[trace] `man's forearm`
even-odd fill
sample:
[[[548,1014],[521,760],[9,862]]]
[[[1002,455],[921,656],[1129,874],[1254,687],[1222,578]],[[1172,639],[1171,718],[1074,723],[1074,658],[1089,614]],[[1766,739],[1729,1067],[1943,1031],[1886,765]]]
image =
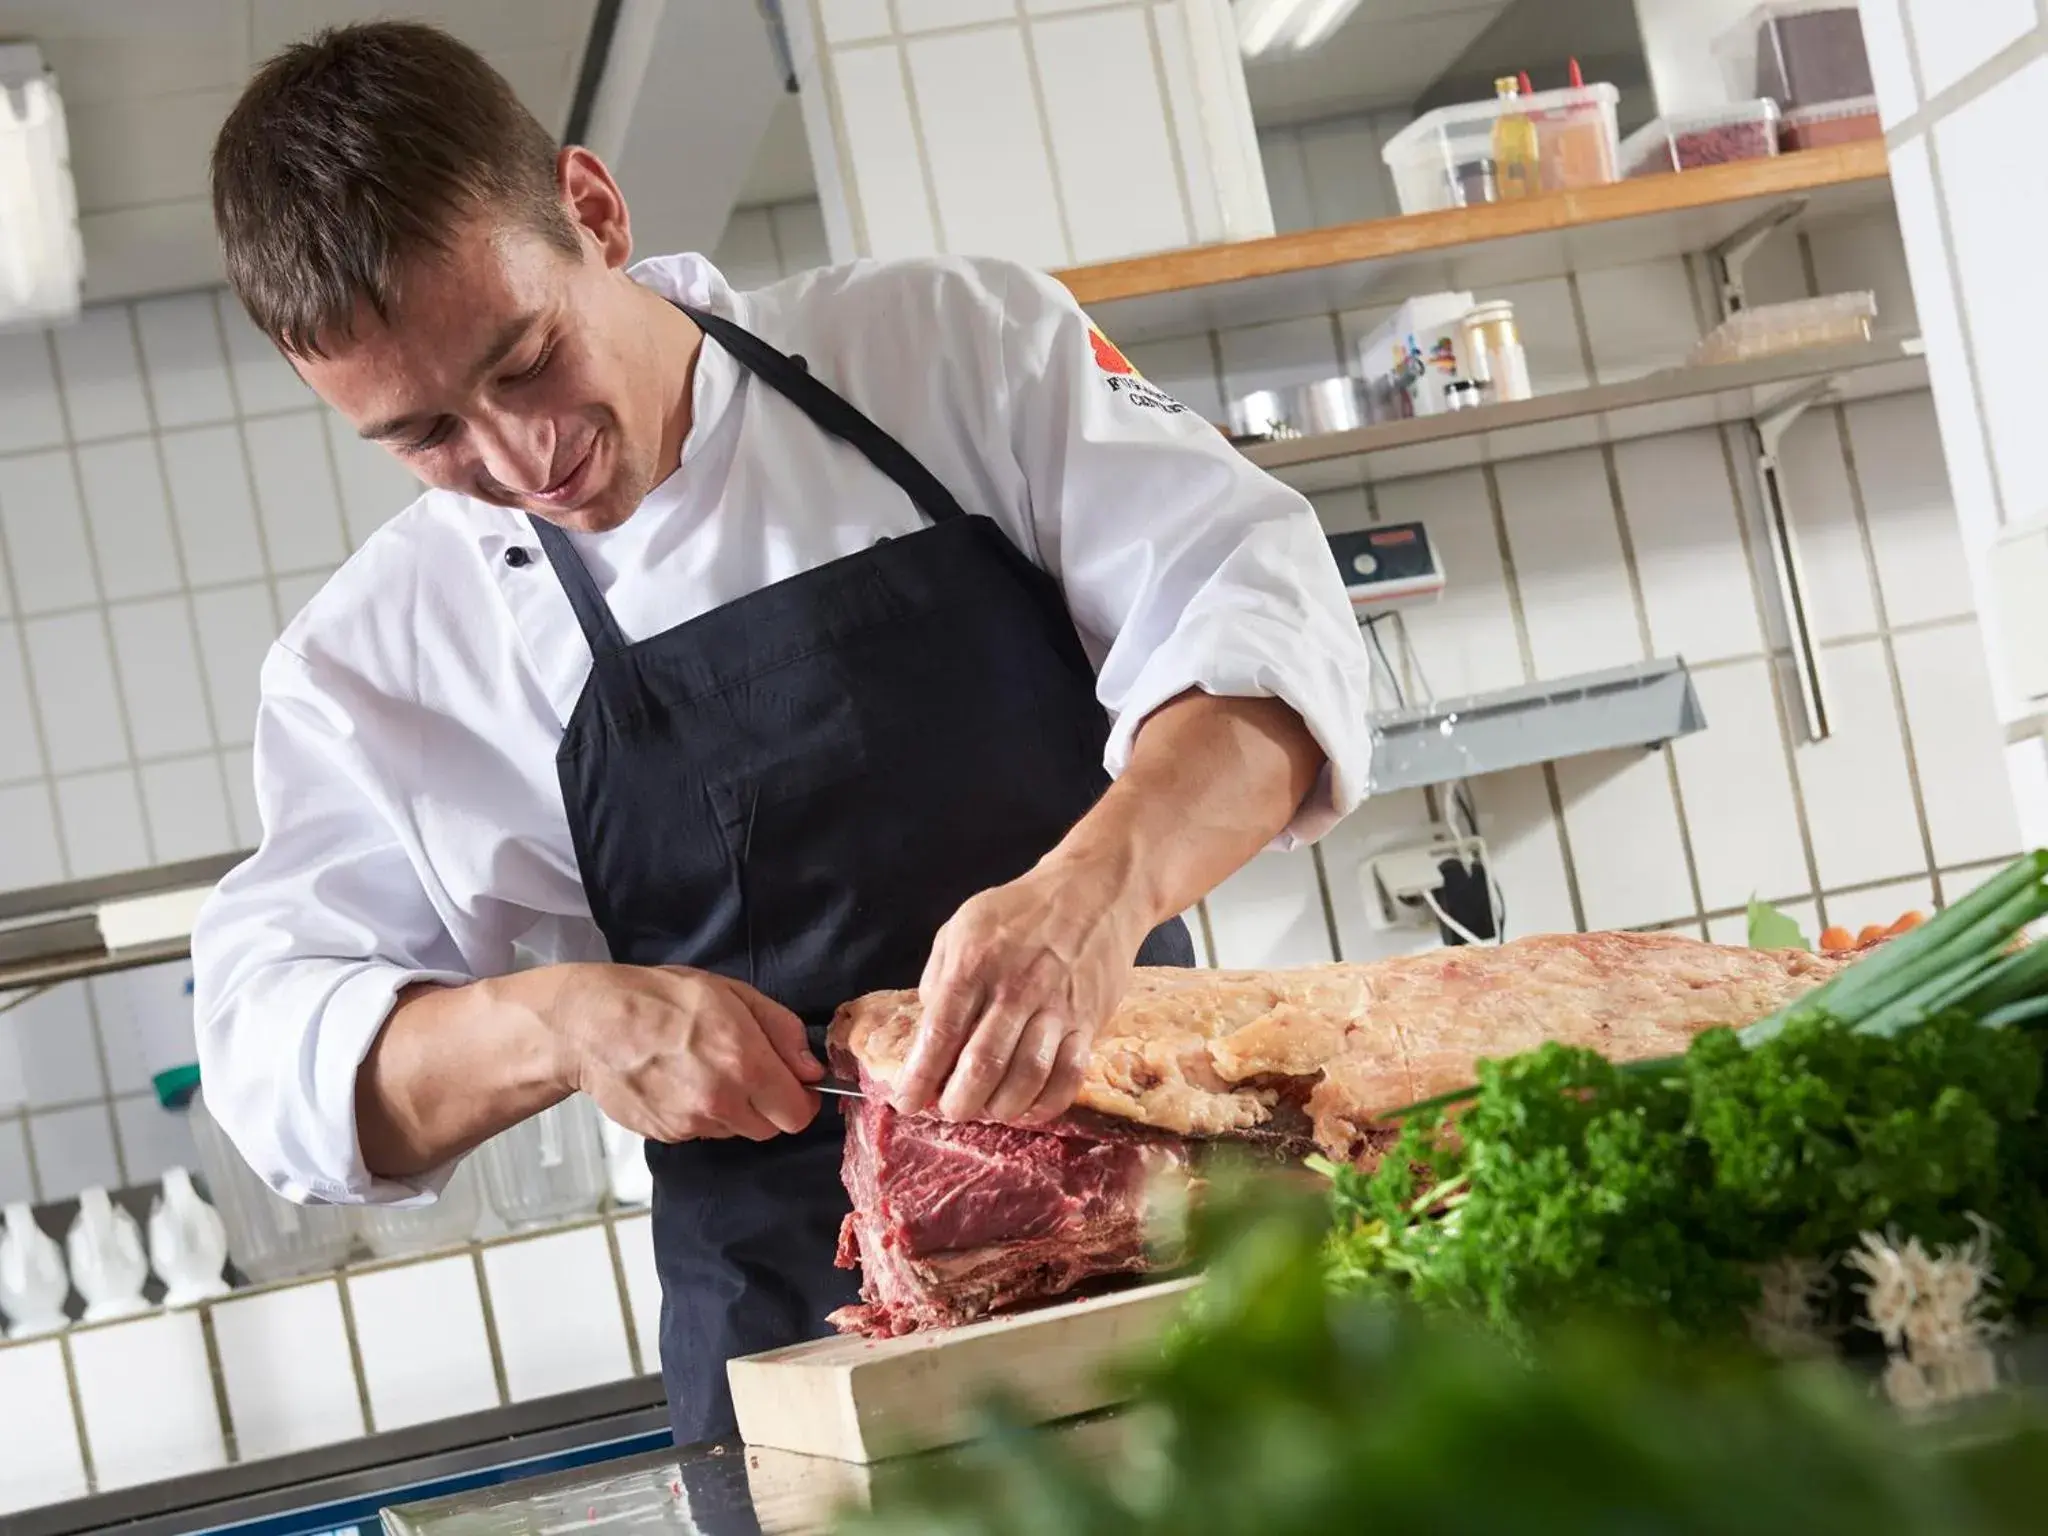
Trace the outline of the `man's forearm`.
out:
[[[1103,882],[1153,926],[1188,909],[1260,851],[1292,821],[1324,765],[1325,755],[1309,729],[1289,706],[1275,699],[1215,697],[1195,691],[1175,699],[1151,715],[1138,732],[1126,770],[1048,858],[1047,865],[1066,866],[1092,883]]]
[[[548,1020],[570,967],[548,967],[453,987],[422,985],[405,989],[358,1071],[356,1089],[358,1143],[368,1169],[382,1178],[408,1178],[422,1174],[474,1148],[493,1135],[563,1099],[569,1091],[560,1043]]]

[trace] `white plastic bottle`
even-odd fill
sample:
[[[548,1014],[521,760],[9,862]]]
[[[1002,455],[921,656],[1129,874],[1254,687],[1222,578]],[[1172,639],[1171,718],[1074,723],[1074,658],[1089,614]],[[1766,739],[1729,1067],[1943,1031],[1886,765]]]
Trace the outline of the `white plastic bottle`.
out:
[[[133,1315],[149,1310],[143,1293],[150,1271],[139,1226],[127,1210],[113,1203],[105,1187],[94,1186],[81,1192],[79,1210],[66,1237],[66,1253],[73,1282],[86,1304],[82,1320],[94,1323]]]
[[[164,1172],[161,1193],[150,1214],[148,1232],[151,1267],[166,1286],[165,1307],[181,1307],[224,1294],[230,1289],[223,1276],[228,1254],[225,1225],[219,1213],[200,1196],[187,1169],[175,1167]]]
[[[38,1226],[27,1202],[9,1203],[0,1222],[0,1311],[8,1321],[6,1337],[16,1339],[35,1337],[63,1329],[69,1323],[64,1307],[71,1286],[61,1246]]]

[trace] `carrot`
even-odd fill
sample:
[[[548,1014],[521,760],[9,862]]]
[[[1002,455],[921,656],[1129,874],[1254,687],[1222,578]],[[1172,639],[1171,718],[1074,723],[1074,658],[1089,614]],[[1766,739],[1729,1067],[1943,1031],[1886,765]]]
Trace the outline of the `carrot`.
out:
[[[1857,936],[1856,942],[1859,947],[1871,945],[1887,936],[1886,925],[1870,924],[1861,929]]]
[[[1818,948],[1824,952],[1844,951],[1854,948],[1857,942],[1847,929],[1839,926],[1831,926],[1824,930],[1818,939]]]
[[[1886,937],[1895,937],[1917,927],[1925,920],[1923,914],[1917,911],[1909,911],[1897,920],[1887,932]]]

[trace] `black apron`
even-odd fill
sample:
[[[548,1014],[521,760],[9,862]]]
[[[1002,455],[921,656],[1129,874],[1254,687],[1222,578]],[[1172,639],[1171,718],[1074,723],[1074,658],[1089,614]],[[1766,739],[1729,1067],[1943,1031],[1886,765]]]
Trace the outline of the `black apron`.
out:
[[[838,1004],[871,990],[916,986],[937,930],[971,895],[1023,875],[1070,830],[1104,790],[1107,718],[1060,590],[987,516],[969,515],[907,450],[793,359],[724,318],[683,307],[749,373],[868,460],[907,494],[929,524],[756,591],[638,643],[627,643],[568,537],[541,518],[532,524],[589,640],[594,662],[557,754],[568,822],[592,914],[617,962],[698,967],[746,982],[801,1016],[822,1059],[823,1032]],[[850,1206],[839,1176],[844,1122],[830,1097],[809,1129],[761,1144],[739,1138],[650,1145],[655,1255],[663,1289],[661,1367],[678,1444],[726,1436],[734,1429],[725,1360],[828,1333],[827,1313],[858,1298],[854,1272],[834,1267],[838,1229]],[[1191,938],[1178,918],[1150,933],[1137,958],[1144,964],[1193,964]]]

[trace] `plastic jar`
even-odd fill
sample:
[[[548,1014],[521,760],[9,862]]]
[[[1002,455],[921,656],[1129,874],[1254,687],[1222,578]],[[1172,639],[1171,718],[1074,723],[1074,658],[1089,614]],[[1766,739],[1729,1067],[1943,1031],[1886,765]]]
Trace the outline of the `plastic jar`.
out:
[[[1483,385],[1489,402],[1497,403],[1527,399],[1533,394],[1511,302],[1498,299],[1475,306],[1461,322],[1466,375]]]
[[[336,1268],[347,1260],[355,1242],[348,1211],[338,1206],[294,1204],[271,1191],[248,1165],[207,1111],[202,1089],[194,1094],[188,1111],[193,1138],[211,1202],[222,1218],[229,1254],[236,1268],[252,1281],[265,1282]]]
[[[477,1152],[490,1205],[508,1226],[518,1227],[571,1218],[597,1210],[604,1198],[609,1183],[595,1106],[581,1094],[573,1096],[489,1140]]]
[[[355,1209],[355,1228],[366,1246],[376,1257],[387,1258],[464,1245],[473,1237],[482,1215],[482,1194],[473,1161],[466,1159],[457,1166],[437,1199],[430,1205],[402,1208],[366,1206]]]

